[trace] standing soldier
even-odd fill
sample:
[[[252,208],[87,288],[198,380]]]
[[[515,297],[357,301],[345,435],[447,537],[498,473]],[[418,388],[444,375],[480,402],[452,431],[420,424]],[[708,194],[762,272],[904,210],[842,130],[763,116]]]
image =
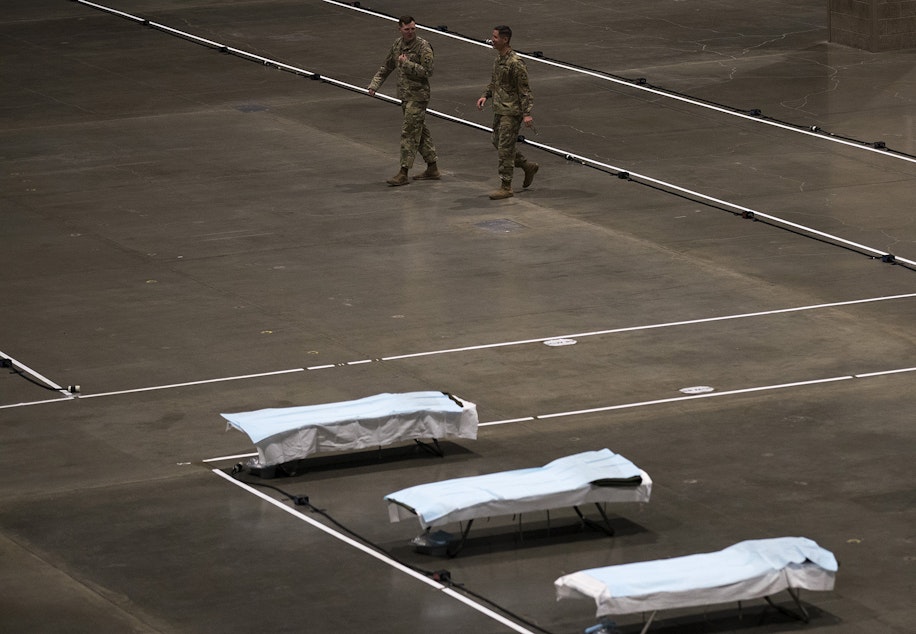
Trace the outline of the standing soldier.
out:
[[[400,172],[386,182],[391,186],[409,185],[408,171],[413,166],[415,155],[419,152],[428,166],[422,174],[414,176],[415,180],[437,180],[441,177],[437,167],[437,154],[428,128],[425,123],[426,110],[430,97],[429,77],[433,74],[434,56],[433,49],[427,41],[416,36],[416,26],[413,16],[401,16],[398,21],[400,36],[392,45],[385,61],[373,78],[368,88],[369,94],[373,96],[391,72],[397,69],[397,97],[401,100],[404,117],[400,143]]]
[[[488,196],[495,200],[514,196],[511,185],[515,166],[524,169],[523,187],[529,187],[540,165],[529,161],[516,149],[516,142],[522,122],[527,127],[533,127],[532,109],[534,100],[529,87],[527,70],[523,61],[510,46],[512,32],[509,26],[495,26],[492,36],[492,46],[498,53],[494,66],[492,78],[484,94],[477,101],[477,109],[481,111],[488,98],[492,98],[494,117],[492,141],[498,152],[501,187]]]

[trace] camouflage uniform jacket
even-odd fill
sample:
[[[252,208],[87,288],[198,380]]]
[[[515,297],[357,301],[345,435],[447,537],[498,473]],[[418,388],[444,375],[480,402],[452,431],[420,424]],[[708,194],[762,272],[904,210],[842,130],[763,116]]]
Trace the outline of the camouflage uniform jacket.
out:
[[[505,54],[499,54],[495,60],[492,78],[486,89],[485,96],[492,99],[492,106],[495,114],[521,116],[530,116],[533,106],[533,96],[529,86],[527,69],[523,61],[514,50],[510,50]]]
[[[397,97],[403,101],[417,101],[428,102],[430,98],[430,91],[429,78],[433,73],[434,55],[431,45],[425,40],[417,36],[411,43],[405,43],[402,38],[398,38],[393,44],[385,61],[373,78],[369,86],[370,90],[377,90],[394,69],[398,69]],[[405,63],[398,63],[398,57],[402,54],[406,54],[408,59]]]

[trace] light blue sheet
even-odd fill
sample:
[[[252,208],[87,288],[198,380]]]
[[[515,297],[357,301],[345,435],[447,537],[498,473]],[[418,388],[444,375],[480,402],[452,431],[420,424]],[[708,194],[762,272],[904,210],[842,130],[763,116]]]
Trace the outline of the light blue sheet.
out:
[[[543,466],[461,478],[419,485],[390,494],[385,497],[388,502],[407,507],[416,513],[424,527],[477,517],[520,513],[526,511],[575,506],[588,501],[596,501],[594,494],[605,494],[601,501],[648,501],[651,480],[643,484],[638,500],[632,492],[639,483],[629,487],[596,487],[591,483],[601,480],[624,480],[641,477],[648,481],[648,476],[628,459],[605,449],[568,456],[555,460]],[[392,510],[391,521],[402,519]],[[618,492],[622,499],[613,499]]]
[[[385,393],[356,400],[295,407],[265,409],[248,412],[222,414],[230,426],[248,434],[257,447],[259,465],[273,465],[304,458],[316,452],[357,450],[419,439],[476,438],[478,422],[476,405],[462,399],[454,400],[443,392],[426,391],[398,394]]]
[[[247,433],[253,442],[257,443],[272,436],[287,433],[292,430],[317,425],[325,425],[341,422],[409,415],[421,411],[450,412],[460,414],[463,409],[440,391],[422,391],[407,393],[385,393],[354,400],[313,405],[282,408],[270,408],[240,413],[220,414],[233,426]]]
[[[589,569],[582,572],[605,585],[609,596],[616,598],[693,591],[726,586],[765,576],[769,573],[781,571],[791,564],[800,564],[809,561],[829,572],[836,572],[838,568],[834,555],[809,539],[801,537],[783,537],[779,538],[744,541],[719,551],[651,561]]]

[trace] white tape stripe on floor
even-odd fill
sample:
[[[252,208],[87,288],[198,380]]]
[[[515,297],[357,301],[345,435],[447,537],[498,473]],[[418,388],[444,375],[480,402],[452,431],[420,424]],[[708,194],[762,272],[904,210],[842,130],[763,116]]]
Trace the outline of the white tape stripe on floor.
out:
[[[855,378],[868,378],[880,376],[910,372],[916,371],[916,367],[911,367],[909,368],[904,368],[892,370],[859,374],[855,375]]]
[[[304,372],[305,368],[294,368],[290,369],[218,378],[208,379],[149,387],[82,395],[78,398],[83,399],[127,394],[141,392],[169,389],[201,385],[205,384],[248,379],[265,377],[293,373]]]
[[[627,327],[559,335],[529,339],[478,345],[382,357],[381,361],[398,360],[426,356],[529,344],[565,338],[573,339],[612,334],[717,322],[823,309],[894,300],[916,298],[916,292],[898,295],[869,298],[828,303],[729,315]]]
[[[752,393],[823,384],[854,379],[869,378],[916,371],[916,367],[910,367],[885,371],[832,377],[780,384],[776,384],[723,391],[635,402],[562,412],[539,415],[480,423],[477,427],[482,427],[520,422],[533,421],[634,408],[688,401],[700,399],[739,395]]]
[[[503,425],[525,422],[532,422],[551,419],[611,411],[690,401],[700,399],[730,396],[792,388],[812,386],[843,381],[878,377],[911,372],[916,372],[916,366],[882,371],[831,377],[786,383],[735,389],[718,392],[711,392],[698,394],[596,407],[570,411],[520,417],[479,423],[478,428]],[[204,463],[217,462],[257,456],[256,452],[204,459]]]
[[[67,402],[77,400],[71,395],[64,397],[34,401],[23,402],[1,405],[0,406],[0,410],[46,404]]]
[[[854,379],[852,375],[841,376],[782,384],[778,384],[731,390],[720,392],[714,392],[692,395],[619,405],[605,406],[587,409],[556,413],[538,416],[539,419],[545,419],[572,416],[630,408],[700,399],[743,394],[821,384]]]
[[[390,356],[349,363],[345,362],[251,374],[124,390],[80,395],[80,399],[112,396],[233,381],[277,375],[342,367],[373,362],[392,361],[429,356],[449,354],[537,343],[562,338],[581,338],[621,333],[692,325],[816,310],[902,299],[916,298],[916,293],[904,294],[828,303],[696,319],[626,327],[536,338],[444,349]],[[65,398],[1,405],[1,409],[75,400],[74,396],[68,394]],[[892,370],[887,373],[907,371],[908,370]]]
[[[307,516],[288,504],[273,498],[217,469],[212,469],[211,472],[251,494],[265,501],[350,546],[425,584],[430,586],[462,602],[488,617],[504,625],[517,632],[525,634],[536,634],[531,631],[464,596],[444,585],[422,574],[407,567],[384,554],[357,541]]]

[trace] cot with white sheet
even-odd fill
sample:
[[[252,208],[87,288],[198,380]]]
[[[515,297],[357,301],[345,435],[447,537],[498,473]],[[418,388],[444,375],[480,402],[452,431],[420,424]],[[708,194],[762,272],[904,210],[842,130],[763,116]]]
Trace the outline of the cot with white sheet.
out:
[[[799,589],[828,591],[833,589],[838,566],[834,555],[809,539],[800,537],[777,538],[743,541],[720,551],[585,570],[562,576],[554,582],[558,598],[593,598],[597,604],[597,617],[642,612],[652,612],[642,631],[647,631],[658,610],[701,606],[763,597],[773,606],[770,596],[785,589],[789,592],[800,611],[800,618],[807,621],[808,615],[799,599]]]
[[[452,557],[463,546],[475,518],[513,515],[573,506],[582,521],[587,521],[577,507],[594,502],[612,535],[613,531],[602,505],[606,503],[633,502],[649,502],[652,481],[648,474],[627,459],[606,449],[575,454],[555,460],[543,466],[453,479],[414,486],[385,496],[391,523],[415,516],[427,534],[425,544],[436,543],[435,537],[430,537],[430,528],[467,520],[458,545],[440,543]],[[423,536],[414,541],[414,546],[423,546]]]
[[[255,444],[258,456],[257,467],[263,467],[301,460],[317,452],[354,450],[384,446],[409,440],[431,439],[441,456],[437,439],[447,438],[476,439],[478,423],[476,405],[443,392],[425,391],[407,393],[381,394],[356,400],[295,407],[265,409],[220,415],[227,420],[227,427],[245,432]]]

